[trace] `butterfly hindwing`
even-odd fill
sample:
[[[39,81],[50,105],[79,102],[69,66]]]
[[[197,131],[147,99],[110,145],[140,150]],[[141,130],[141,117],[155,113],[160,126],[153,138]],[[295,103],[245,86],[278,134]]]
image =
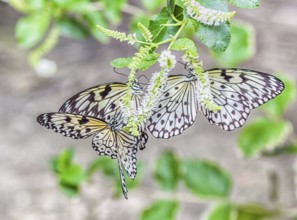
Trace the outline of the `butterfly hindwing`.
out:
[[[195,83],[193,78],[188,76],[180,75],[173,75],[168,77],[167,85],[164,90],[159,102],[154,110],[152,115],[149,120],[148,128],[154,137],[161,138],[169,138],[173,136],[181,134],[184,130],[191,126],[195,120],[197,111],[197,107],[195,95]]]
[[[94,134],[100,130],[105,128],[107,125],[106,123],[102,121],[92,117],[89,117],[71,114],[59,113],[46,113],[38,116],[37,120],[40,125],[47,127],[45,128],[51,129],[58,133],[61,133],[62,135],[76,139],[86,138]]]

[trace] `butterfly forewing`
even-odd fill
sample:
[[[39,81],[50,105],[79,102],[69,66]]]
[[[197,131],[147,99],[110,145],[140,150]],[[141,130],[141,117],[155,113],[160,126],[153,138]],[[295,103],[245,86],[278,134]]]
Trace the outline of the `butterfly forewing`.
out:
[[[245,122],[251,110],[265,103],[280,94],[284,88],[284,84],[277,78],[271,75],[251,70],[231,68],[229,69],[213,69],[205,71],[205,74],[208,74],[209,78],[211,91],[214,103],[222,107],[220,111],[212,111],[201,105],[200,109],[210,122],[211,123],[219,126],[225,130],[232,130],[242,126]]]
[[[86,138],[94,134],[100,130],[106,128],[107,124],[104,122],[95,118],[77,115],[72,114],[58,113],[46,113],[38,116],[37,120],[40,125],[47,127],[45,128],[51,129],[58,133],[61,133],[62,135],[76,139]]]
[[[169,138],[173,136],[181,134],[187,128],[192,125],[196,117],[197,107],[195,95],[195,78],[192,76],[177,75],[173,75],[168,78],[167,85],[163,93],[157,106],[154,110],[148,124],[148,128],[154,137],[161,138]]]

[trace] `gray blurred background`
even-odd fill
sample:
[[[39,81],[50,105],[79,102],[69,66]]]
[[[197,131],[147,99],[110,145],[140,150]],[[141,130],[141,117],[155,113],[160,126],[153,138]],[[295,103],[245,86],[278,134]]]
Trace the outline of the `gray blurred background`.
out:
[[[219,164],[231,174],[234,182],[232,194],[232,200],[239,202],[258,202],[269,205],[269,190],[270,186],[269,173],[276,172],[279,177],[279,188],[280,204],[292,209],[297,205],[294,182],[293,156],[281,156],[257,159],[244,159],[237,149],[236,136],[239,131],[225,132],[209,124],[203,116],[199,115],[194,125],[180,136],[167,140],[157,140],[151,137],[145,150],[138,153],[138,160],[145,164],[144,178],[137,189],[129,191],[129,201],[122,198],[116,200],[111,197],[112,189],[110,180],[98,174],[95,175],[94,182],[83,185],[81,196],[71,200],[65,197],[56,186],[56,179],[49,169],[48,160],[63,148],[70,146],[75,149],[75,161],[81,164],[86,164],[97,156],[91,146],[91,140],[72,140],[45,129],[37,124],[36,118],[40,113],[56,111],[64,101],[74,94],[91,86],[113,81],[127,81],[124,77],[115,74],[109,63],[113,58],[131,56],[135,51],[131,46],[114,41],[104,46],[93,39],[79,40],[60,38],[58,45],[47,57],[57,62],[58,72],[50,78],[39,78],[26,62],[26,51],[17,48],[14,36],[14,26],[19,14],[5,4],[0,3],[0,165],[0,219],[24,220],[105,219],[138,219],[139,211],[155,199],[165,197],[154,182],[151,175],[155,158],[165,149],[173,149],[182,158],[199,158],[211,160]],[[264,1],[258,9],[248,10],[249,9],[238,10],[234,20],[242,20],[254,26],[256,33],[256,54],[252,59],[240,66],[270,73],[281,72],[297,81],[297,0],[270,0]],[[178,214],[178,219],[200,219],[208,202],[185,197]],[[204,46],[200,45],[200,53],[205,68],[216,67]],[[297,122],[296,103],[292,103],[285,115],[286,119],[293,122],[296,131]],[[257,110],[252,112],[251,118],[258,114]],[[180,189],[181,195],[184,190],[181,185]],[[127,24],[123,23],[122,28]]]

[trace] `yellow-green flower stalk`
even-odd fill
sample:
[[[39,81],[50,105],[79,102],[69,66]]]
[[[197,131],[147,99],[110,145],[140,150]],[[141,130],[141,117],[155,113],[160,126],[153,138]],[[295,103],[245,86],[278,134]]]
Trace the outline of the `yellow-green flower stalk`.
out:
[[[128,41],[128,43],[132,45],[137,41],[136,34],[128,34],[128,35],[125,33],[120,32],[108,29],[105,28],[99,25],[97,25],[97,27],[100,31],[108,36],[121,41],[121,42],[124,41]]]
[[[189,16],[203,24],[211,26],[216,26],[220,25],[220,24],[230,20],[235,14],[235,12],[224,12],[216,10],[203,7],[200,3],[195,0],[183,0],[186,8],[187,13]]]

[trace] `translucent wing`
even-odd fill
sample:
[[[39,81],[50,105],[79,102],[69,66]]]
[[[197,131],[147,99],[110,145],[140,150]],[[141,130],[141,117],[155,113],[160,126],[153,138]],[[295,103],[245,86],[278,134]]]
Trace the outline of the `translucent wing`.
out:
[[[109,156],[113,159],[116,159],[119,155],[120,160],[124,167],[129,177],[133,179],[135,178],[137,172],[136,163],[137,159],[136,158],[138,139],[133,136],[121,130],[117,131],[112,131],[109,127],[108,129],[104,129],[97,134],[93,139],[93,149],[100,155],[105,155]]]
[[[46,128],[54,130],[55,132],[60,133],[65,136],[77,139],[85,138],[90,136],[102,129],[106,128],[107,126],[108,125],[104,122],[95,118],[83,116],[64,113],[45,113],[45,114],[38,115],[37,120],[39,124],[46,127]]]
[[[211,123],[219,126],[225,130],[232,130],[242,126],[245,122],[251,110],[261,105],[274,98],[282,92],[284,88],[284,83],[272,75],[252,70],[231,68],[229,69],[211,69],[204,72],[208,72],[211,90],[214,102],[218,105],[222,107],[220,111],[214,112],[209,110],[202,106],[199,107],[203,113]]]
[[[181,75],[173,75],[168,78],[167,86],[164,91],[164,95],[161,97],[158,105],[154,111],[150,119],[149,118],[148,128],[154,137],[161,138],[169,138],[173,136],[181,134],[187,128],[192,125],[196,117],[197,107],[195,95],[195,79],[192,75],[187,76]]]
[[[59,112],[75,114],[86,116],[90,116],[95,117],[109,123],[109,121],[121,112],[120,104],[127,88],[127,85],[122,83],[110,83],[108,84],[104,84],[92,87],[77,94],[72,97],[63,104],[60,109]],[[142,89],[139,83],[135,82],[132,87],[133,91],[133,98],[134,102],[139,104],[140,96],[142,93]]]

